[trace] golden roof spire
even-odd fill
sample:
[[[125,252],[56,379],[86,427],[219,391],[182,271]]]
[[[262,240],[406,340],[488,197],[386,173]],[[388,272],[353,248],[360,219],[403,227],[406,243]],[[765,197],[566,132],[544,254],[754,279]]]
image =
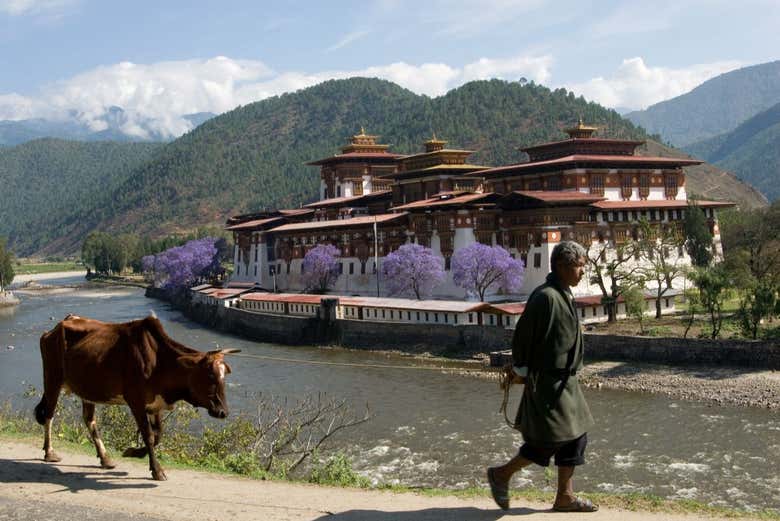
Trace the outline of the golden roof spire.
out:
[[[569,135],[570,139],[579,139],[590,138],[595,131],[598,130],[598,127],[585,125],[581,116],[578,119],[578,124],[574,127],[563,129]]]

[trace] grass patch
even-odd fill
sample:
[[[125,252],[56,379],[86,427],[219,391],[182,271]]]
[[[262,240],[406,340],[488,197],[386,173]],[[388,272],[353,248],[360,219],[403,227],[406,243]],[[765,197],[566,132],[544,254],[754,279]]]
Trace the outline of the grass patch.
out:
[[[26,275],[70,271],[87,271],[83,264],[73,261],[64,261],[62,262],[38,263],[22,263],[14,266],[14,270],[17,275]]]

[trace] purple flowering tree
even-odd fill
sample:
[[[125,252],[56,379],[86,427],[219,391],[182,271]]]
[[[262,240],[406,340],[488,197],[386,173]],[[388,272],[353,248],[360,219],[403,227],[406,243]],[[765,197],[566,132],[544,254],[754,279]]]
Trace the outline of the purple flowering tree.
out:
[[[391,295],[414,294],[418,300],[428,296],[432,293],[433,288],[440,284],[444,280],[443,260],[430,249],[418,244],[404,244],[397,250],[389,254],[386,258],[383,265],[383,272],[388,290]]]
[[[190,241],[183,245],[166,250],[150,259],[151,256],[146,256],[142,261],[144,271],[152,274],[154,286],[175,293],[185,290],[202,278],[211,278],[220,274],[221,268],[218,250],[215,246],[216,239],[212,238],[205,238]]]
[[[307,291],[318,293],[325,293],[336,281],[340,273],[338,259],[341,253],[335,246],[327,244],[319,244],[307,252],[303,260],[303,267],[302,280]]]
[[[460,249],[453,255],[452,262],[453,280],[455,284],[470,293],[478,295],[480,300],[484,301],[485,294],[491,287],[496,287],[508,292],[518,289],[522,284],[524,269],[522,261],[513,259],[507,250],[499,246],[492,247],[479,243],[475,243],[467,247]]]

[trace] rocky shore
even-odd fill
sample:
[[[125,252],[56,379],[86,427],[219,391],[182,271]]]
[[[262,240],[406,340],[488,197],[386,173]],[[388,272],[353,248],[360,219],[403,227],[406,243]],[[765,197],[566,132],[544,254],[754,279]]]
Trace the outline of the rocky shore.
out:
[[[652,364],[642,364],[619,362],[595,362],[586,365],[580,380],[586,386],[592,388],[604,388],[666,395],[677,399],[701,401],[719,405],[755,407],[780,410],[780,371],[759,371],[747,369],[716,367],[676,367]]]

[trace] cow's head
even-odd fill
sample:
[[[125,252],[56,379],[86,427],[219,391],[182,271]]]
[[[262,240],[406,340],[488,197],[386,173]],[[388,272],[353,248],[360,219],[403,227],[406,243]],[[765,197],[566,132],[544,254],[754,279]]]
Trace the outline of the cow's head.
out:
[[[231,372],[229,365],[224,360],[224,354],[241,352],[237,349],[221,349],[204,353],[200,359],[196,362],[189,376],[189,391],[194,405],[206,408],[210,416],[223,419],[228,416],[228,408],[225,396],[225,376]]]

